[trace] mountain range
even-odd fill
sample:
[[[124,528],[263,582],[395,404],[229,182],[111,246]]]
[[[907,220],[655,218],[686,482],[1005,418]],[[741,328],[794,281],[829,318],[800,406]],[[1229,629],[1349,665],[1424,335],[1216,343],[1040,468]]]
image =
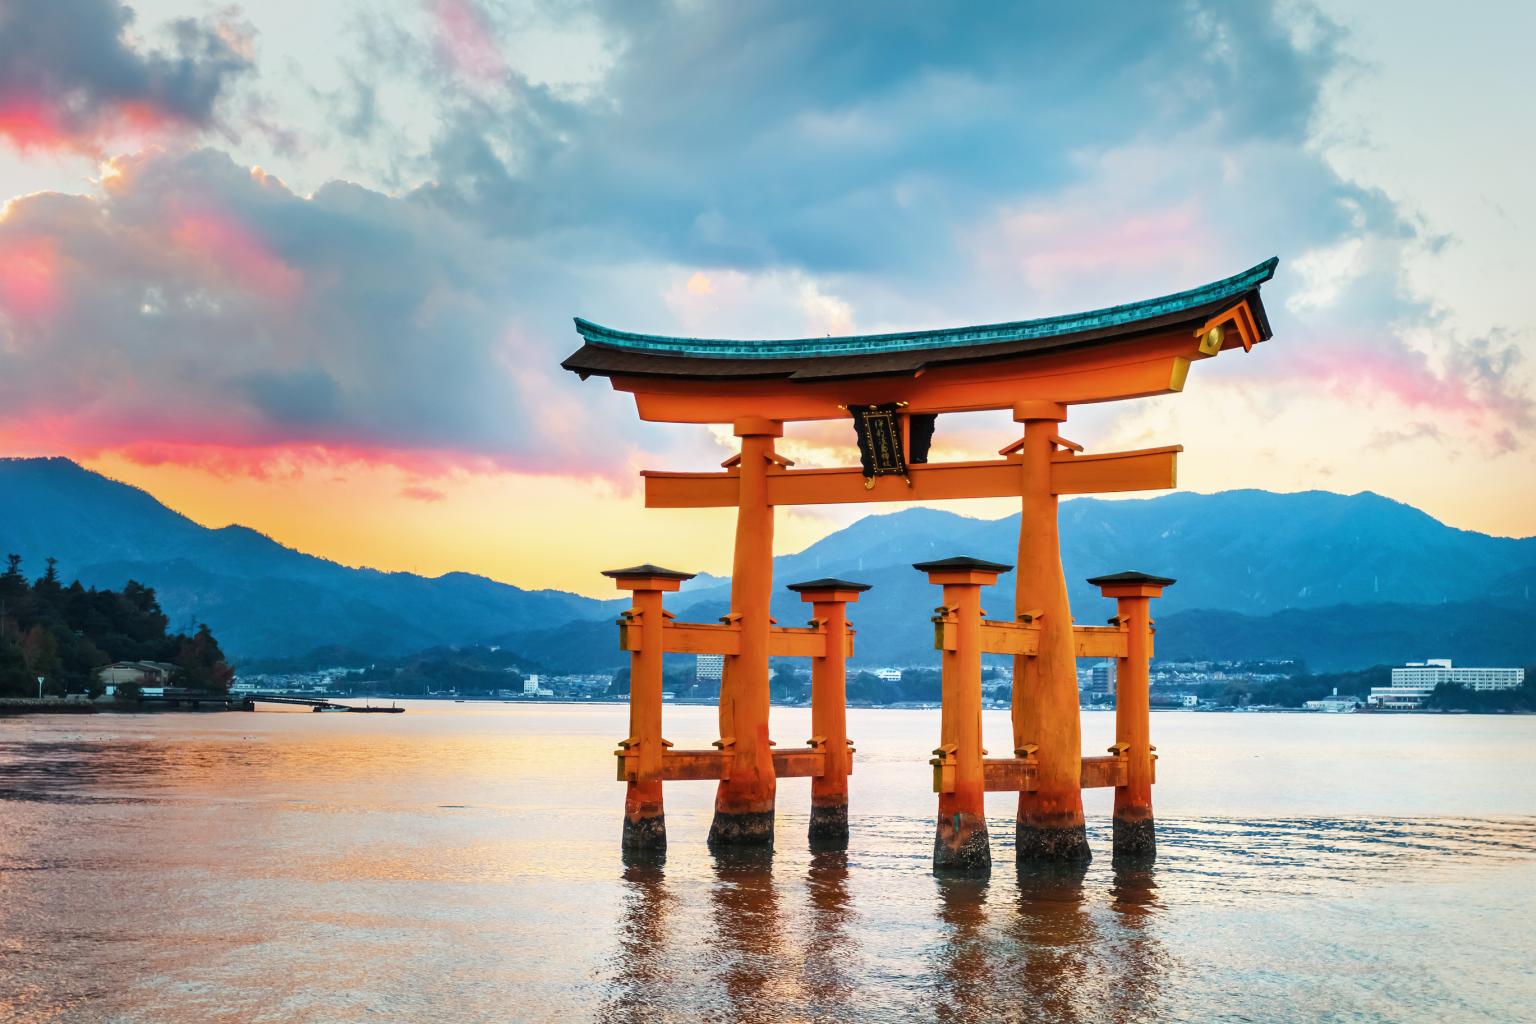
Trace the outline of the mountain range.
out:
[[[1247,490],[1126,500],[1076,499],[1062,503],[1063,557],[1075,614],[1081,622],[1101,622],[1114,612],[1084,578],[1130,568],[1178,578],[1155,607],[1160,658],[1300,658],[1319,671],[1428,657],[1520,665],[1536,659],[1536,538],[1506,539],[1449,527],[1413,507],[1377,495]],[[206,529],[135,488],[57,458],[0,460],[0,552],[16,552],[34,575],[51,555],[66,578],[113,588],[132,578],[155,587],[174,626],[206,620],[236,659],[301,657],[317,648],[401,655],[440,644],[501,643],[554,671],[598,671],[622,664],[611,619],[622,604],[554,590],[528,590],[462,572],[432,578],[346,566],[297,551],[243,526]],[[857,663],[902,665],[934,662],[928,617],[939,595],[910,564],[961,553],[1011,563],[1017,547],[1018,516],[986,521],[921,507],[865,517],[807,548],[775,559],[775,578],[783,583],[831,575],[874,584],[850,613],[859,630]],[[711,621],[728,609],[729,581],[703,576],[668,602],[683,619]],[[1011,617],[1012,576],[1006,575],[983,598],[993,617]],[[784,624],[799,624],[810,609],[780,588],[773,613]],[[516,622],[558,623],[537,631],[516,631]]]

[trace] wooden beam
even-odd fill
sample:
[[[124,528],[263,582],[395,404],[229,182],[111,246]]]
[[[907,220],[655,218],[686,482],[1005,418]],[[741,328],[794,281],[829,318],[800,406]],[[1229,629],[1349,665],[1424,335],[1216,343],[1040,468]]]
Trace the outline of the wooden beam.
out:
[[[1112,756],[1083,757],[1082,762],[1081,788],[1104,788],[1125,785],[1127,777],[1127,767],[1125,758]]]
[[[908,481],[896,476],[875,477],[870,488],[858,467],[771,471],[767,477],[768,501],[775,506],[903,501],[935,501],[972,498],[1021,496],[1025,485],[1020,459],[1006,459],[909,466]],[[1172,488],[1176,483],[1176,459],[1182,445],[1136,451],[1085,455],[1067,451],[1057,453],[1051,464],[1052,490],[1059,494],[1080,494]],[[736,507],[739,493],[738,474],[730,472],[684,473],[643,470],[646,508]]]
[[[821,630],[814,628],[798,628],[777,627],[770,629],[768,655],[775,657],[824,657],[826,653],[826,636]]]
[[[740,653],[740,627],[735,624],[707,624],[670,621],[664,625],[663,644],[665,653],[736,655]],[[819,628],[773,628],[769,637],[769,655],[776,657],[824,657],[826,653],[825,633]],[[620,649],[626,651],[638,651],[640,643],[640,628],[638,624],[620,621]],[[845,659],[854,655],[854,635],[850,632],[845,639]]]
[[[1005,759],[984,759],[983,763],[985,790],[991,792],[1035,792],[1038,763],[1018,758]]]
[[[691,749],[687,750],[665,750],[662,757],[661,780],[666,781],[698,781],[719,780],[729,777],[733,752],[721,749],[713,750]],[[825,775],[826,754],[823,750],[812,748],[792,748],[772,751],[776,778],[819,777]],[[636,755],[619,753],[619,779],[626,779],[626,773],[635,771]]]
[[[1126,632],[1122,628],[1111,626],[1096,627],[1084,626],[1074,626],[1073,634],[1076,657],[1112,658],[1126,658],[1128,640]]]
[[[825,751],[809,748],[796,748],[783,750],[774,750],[772,754],[776,778],[805,777],[822,777],[825,773],[826,755]]]
[[[1040,629],[1038,625],[1015,622],[983,620],[981,624],[981,647],[984,652],[994,654],[1035,656],[1039,649]]]
[[[1181,445],[1127,452],[1088,454],[1058,453],[1052,460],[1051,483],[1055,494],[1089,494],[1174,488],[1176,484],[1177,454],[1183,450]]]
[[[985,790],[991,792],[1034,792],[1036,787],[1037,762],[1018,758],[984,759]],[[1126,765],[1124,759],[1116,756],[1082,757],[1081,788],[1111,788],[1125,784]]]
[[[738,625],[692,623],[669,621],[663,626],[663,650],[668,653],[736,655],[740,649],[740,630]],[[640,625],[620,621],[620,648],[625,651],[640,650]]]
[[[664,752],[662,763],[662,780],[667,781],[684,781],[717,780],[729,777],[731,761],[735,753],[727,750],[701,750],[670,750]]]
[[[1049,354],[1024,354],[1004,360],[934,366],[909,372],[831,380],[708,380],[615,375],[609,379],[614,390],[633,393],[642,420],[685,423],[729,423],[743,416],[758,416],[779,421],[832,420],[846,418],[846,405],[905,401],[911,413],[941,413],[1010,408],[1020,400],[1041,400],[1070,404],[1092,403],[1171,393],[1182,384],[1180,360],[1207,358],[1185,326],[1087,350],[1076,349]]]

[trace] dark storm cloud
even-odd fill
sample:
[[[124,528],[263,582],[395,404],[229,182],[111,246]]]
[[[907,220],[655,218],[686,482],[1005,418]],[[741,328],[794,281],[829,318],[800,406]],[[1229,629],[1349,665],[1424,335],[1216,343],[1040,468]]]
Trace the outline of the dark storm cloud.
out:
[[[213,122],[217,102],[227,93],[232,81],[252,68],[247,41],[238,26],[181,18],[169,24],[170,49],[144,49],[133,44],[127,35],[136,18],[133,9],[115,0],[0,0],[0,132],[20,146],[95,148],[101,136],[126,131],[139,133],[168,126],[204,127]]]

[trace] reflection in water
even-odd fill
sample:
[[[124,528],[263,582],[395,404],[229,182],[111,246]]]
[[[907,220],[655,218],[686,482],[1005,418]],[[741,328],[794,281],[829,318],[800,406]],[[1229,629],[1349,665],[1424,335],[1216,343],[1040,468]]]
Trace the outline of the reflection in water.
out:
[[[1113,959],[1112,992],[1108,1005],[1107,1019],[1118,1022],[1130,1022],[1159,1018],[1163,1000],[1164,981],[1172,975],[1175,964],[1156,935],[1155,929],[1160,908],[1157,902],[1156,870],[1147,865],[1117,864],[1114,868],[1111,898],[1118,925],[1116,954]]]
[[[1091,1020],[1134,1021],[1158,1018],[1163,982],[1172,964],[1152,930],[1156,922],[1155,884],[1152,870],[1115,871],[1108,914],[1095,905],[1086,885],[1088,865],[1054,868],[1034,866],[1017,870],[1017,889],[1011,902],[1000,885],[977,879],[938,879],[938,916],[947,933],[934,958],[936,981],[932,1018],[947,1021],[1019,1019],[1070,1024]],[[997,901],[989,913],[988,898]]]
[[[776,1003],[787,1003],[791,986],[786,983],[778,892],[774,885],[772,848],[723,848],[714,852],[715,883],[711,891],[714,931],[719,941],[717,955],[722,958],[716,969],[717,980],[724,987],[725,1003],[746,1019],[766,1019],[771,1017]]]
[[[935,1020],[956,1022],[987,1019],[993,996],[993,948],[986,935],[986,898],[990,886],[987,878],[941,875],[934,878],[939,900],[939,917],[948,931],[936,957],[937,983],[933,1016]]]
[[[167,715],[0,722],[0,1022],[179,1024],[227,1019],[339,1024],[376,1020],[841,1021],[1099,1021],[1271,1019],[1280,1002],[1294,1019],[1432,1019],[1449,1006],[1465,1019],[1520,1020],[1536,998],[1528,968],[1536,859],[1536,719],[1329,720],[1274,716],[1243,738],[1242,757],[1189,761],[1169,782],[1156,869],[1112,867],[1103,819],[1087,874],[1010,871],[1005,843],[990,881],[932,878],[925,712],[872,713],[861,732],[860,818],[848,854],[806,852],[803,819],[788,812],[773,858],[704,849],[713,793],[680,785],[667,794],[676,829],[668,859],[620,862],[610,741],[627,723],[624,708],[415,706],[405,716]],[[1168,716],[1189,759],[1251,725],[1241,716]],[[1404,806],[1400,770],[1410,770],[1430,737],[1444,752]],[[1292,798],[1266,803],[1278,777],[1327,780],[1306,786],[1304,814]],[[715,729],[712,709],[679,707],[675,728]],[[1498,794],[1505,813],[1469,816],[1467,793]],[[1226,792],[1242,792],[1239,809],[1209,803]]]
[[[856,916],[848,888],[848,867],[846,851],[814,852],[806,875],[810,907],[810,925],[803,970],[809,1014],[815,1020],[848,1020],[860,979],[851,972],[849,952],[860,940],[856,932]]]
[[[669,995],[671,980],[666,961],[668,931],[667,922],[672,902],[665,888],[665,852],[631,851],[625,858],[623,903],[618,927],[616,992],[610,1001],[603,1019],[618,1022],[655,1020],[653,1008]]]
[[[1028,1007],[1037,1020],[1073,1022],[1102,1016],[1095,1002],[1105,999],[1102,958],[1095,926],[1085,909],[1084,882],[1088,864],[1071,865],[1020,865],[1017,869],[1017,912],[1007,929],[1021,953],[1009,972],[1010,983],[1019,990],[1012,1005]]]

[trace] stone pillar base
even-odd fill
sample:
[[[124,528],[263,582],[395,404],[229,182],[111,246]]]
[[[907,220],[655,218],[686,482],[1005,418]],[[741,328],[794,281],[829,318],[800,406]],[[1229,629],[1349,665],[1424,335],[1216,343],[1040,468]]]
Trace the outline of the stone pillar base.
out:
[[[938,823],[934,847],[933,871],[950,874],[989,875],[991,867],[989,836],[984,816],[968,814],[956,814],[951,817],[941,818]]]
[[[846,848],[849,840],[848,809],[846,802],[841,804],[813,805],[811,809],[808,833],[809,842],[813,849],[829,850]]]
[[[663,815],[630,818],[626,816],[623,827],[622,848],[627,851],[646,850],[665,850],[667,845],[665,819]]]
[[[708,844],[712,846],[745,846],[772,847],[774,836],[774,811],[733,813],[716,810],[708,837]]]
[[[1020,821],[1017,826],[1016,860],[1021,863],[1054,863],[1061,864],[1084,863],[1091,861],[1092,855],[1086,836],[1086,830],[1083,824],[1062,827],[1033,825]]]
[[[1150,862],[1156,859],[1155,821],[1151,816],[1137,820],[1130,820],[1117,817],[1113,818],[1113,856],[1116,861],[1139,862]]]

